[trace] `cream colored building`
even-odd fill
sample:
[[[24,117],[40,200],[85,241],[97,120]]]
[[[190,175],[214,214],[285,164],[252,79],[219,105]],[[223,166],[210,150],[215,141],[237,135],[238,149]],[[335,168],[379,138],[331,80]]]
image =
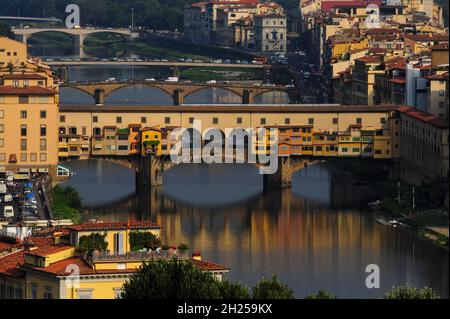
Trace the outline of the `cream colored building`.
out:
[[[26,46],[18,42],[5,38],[0,38],[0,48],[7,48],[7,52],[12,54],[0,55],[2,68],[0,68],[0,169],[16,171],[26,169],[32,171],[48,172],[56,168],[58,157],[57,150],[58,132],[57,128],[59,93],[49,68],[37,61],[27,60],[26,55]]]
[[[264,53],[287,52],[287,20],[285,15],[275,14],[267,14],[265,15],[256,15],[254,19],[254,32],[255,50]]]

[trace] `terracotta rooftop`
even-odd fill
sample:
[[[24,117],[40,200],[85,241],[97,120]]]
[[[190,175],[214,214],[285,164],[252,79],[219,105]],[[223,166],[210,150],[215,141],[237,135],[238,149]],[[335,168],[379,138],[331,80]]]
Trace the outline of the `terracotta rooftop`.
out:
[[[448,121],[445,121],[436,116],[433,115],[405,105],[403,106],[393,106],[393,109],[412,117],[440,128],[447,128],[450,126],[449,125]]]
[[[34,87],[25,87],[27,88],[22,87],[4,86],[0,86],[0,95],[18,95],[22,94],[29,95],[53,95],[58,93],[58,92],[52,89],[45,88],[36,86]]]
[[[66,244],[59,244],[57,245],[48,245],[40,247],[34,250],[26,251],[23,253],[30,255],[44,257],[57,253],[71,249],[75,248],[74,247]]]
[[[207,261],[202,260],[198,260],[192,259],[192,261],[194,264],[194,265],[203,270],[208,271],[228,271],[231,269],[230,268],[223,265]]]
[[[69,226],[68,225],[67,229],[72,230],[82,231],[111,230],[134,229],[159,229],[163,227],[154,223],[145,221],[132,221],[128,222],[90,222],[82,224]]]
[[[18,74],[5,74],[1,76],[4,79],[37,79],[35,80],[47,79],[47,78],[41,75],[33,73],[22,73]]]
[[[25,251],[21,250],[20,251],[14,252],[7,255],[3,256],[0,257],[0,273],[6,275],[11,276],[15,276],[19,274],[20,272],[17,266],[24,263],[24,252]]]
[[[89,264],[80,257],[77,256],[69,258],[53,263],[46,267],[41,267],[25,264],[23,264],[23,260],[19,261],[24,269],[31,269],[42,272],[59,276],[68,276],[72,273],[66,270],[68,265],[74,265],[78,266],[80,275],[91,275],[114,274],[120,273],[125,274],[131,274],[137,272],[138,268],[118,269],[96,269],[92,268]],[[228,271],[231,269],[223,265],[207,261],[202,261],[191,259],[194,265],[200,269],[206,271]]]
[[[424,77],[430,80],[441,80],[439,81],[447,80],[449,79],[449,75],[448,72],[447,72],[440,74],[435,74]]]
[[[377,63],[382,61],[381,57],[377,55],[370,55],[372,56],[367,56],[356,59],[358,61],[366,62],[367,63]]]
[[[162,112],[167,113],[259,113],[327,113],[334,112],[341,113],[364,112],[381,112],[388,111],[389,107],[385,105],[367,106],[369,105],[350,105],[328,104],[275,104],[271,105],[265,104],[230,104],[226,105],[194,104],[179,105],[181,106],[171,105],[132,105],[128,106],[110,105],[106,105],[99,107],[92,105],[60,105],[60,112],[75,113],[79,112],[108,113],[112,112],[133,113],[139,113],[143,112],[154,113]]]
[[[401,78],[398,77],[390,79],[390,82],[398,84],[405,84],[406,82],[405,78]]]

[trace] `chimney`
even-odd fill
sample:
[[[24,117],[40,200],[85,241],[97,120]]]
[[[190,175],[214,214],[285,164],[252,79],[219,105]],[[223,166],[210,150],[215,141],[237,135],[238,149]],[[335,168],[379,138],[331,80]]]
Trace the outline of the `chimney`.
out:
[[[197,251],[192,254],[192,259],[195,260],[201,261],[202,259],[201,253]]]
[[[54,232],[53,235],[53,244],[56,245],[60,243],[61,243],[61,238],[62,232]]]

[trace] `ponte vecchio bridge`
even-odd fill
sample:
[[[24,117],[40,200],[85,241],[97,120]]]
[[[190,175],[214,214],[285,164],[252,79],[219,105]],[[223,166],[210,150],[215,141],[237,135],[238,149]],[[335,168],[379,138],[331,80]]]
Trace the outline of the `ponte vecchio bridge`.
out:
[[[230,138],[226,135],[229,130],[253,128],[276,128],[278,132],[278,145],[277,170],[275,174],[264,175],[264,186],[283,186],[291,184],[293,173],[307,166],[333,157],[389,159],[398,157],[399,133],[398,114],[396,106],[339,105],[335,104],[311,105],[291,104],[275,105],[243,104],[229,105],[185,105],[114,106],[108,105],[60,105],[59,130],[60,134],[59,157],[84,159],[97,158],[112,161],[136,171],[137,187],[162,185],[162,174],[176,165],[170,160],[168,153],[173,142],[170,136],[161,135],[161,153],[141,155],[139,151],[132,154],[130,145],[139,141],[139,133],[143,141],[147,131],[143,128],[153,128],[153,133],[146,134],[152,137],[158,130],[162,132],[178,127],[200,131],[200,135],[209,128],[219,129],[225,138]],[[201,122],[201,128],[194,127],[196,121]],[[62,157],[62,147],[65,153]]]
[[[104,105],[106,97],[112,93],[124,87],[137,86],[145,86],[155,88],[160,90],[172,97],[174,105],[180,105],[184,103],[184,98],[189,95],[202,90],[214,88],[221,89],[232,92],[242,99],[242,104],[252,104],[256,97],[269,92],[286,92],[292,104],[299,101],[300,93],[299,88],[280,86],[262,86],[238,84],[216,83],[212,84],[202,83],[172,82],[140,81],[120,81],[118,82],[103,82],[77,83],[64,83],[59,87],[76,89],[85,92],[94,98],[96,105]]]

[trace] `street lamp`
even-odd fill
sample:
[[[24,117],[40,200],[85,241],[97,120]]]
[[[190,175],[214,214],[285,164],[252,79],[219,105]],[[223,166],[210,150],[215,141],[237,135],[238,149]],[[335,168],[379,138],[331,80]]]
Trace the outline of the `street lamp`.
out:
[[[134,28],[134,8],[131,8],[131,30],[135,29]]]

